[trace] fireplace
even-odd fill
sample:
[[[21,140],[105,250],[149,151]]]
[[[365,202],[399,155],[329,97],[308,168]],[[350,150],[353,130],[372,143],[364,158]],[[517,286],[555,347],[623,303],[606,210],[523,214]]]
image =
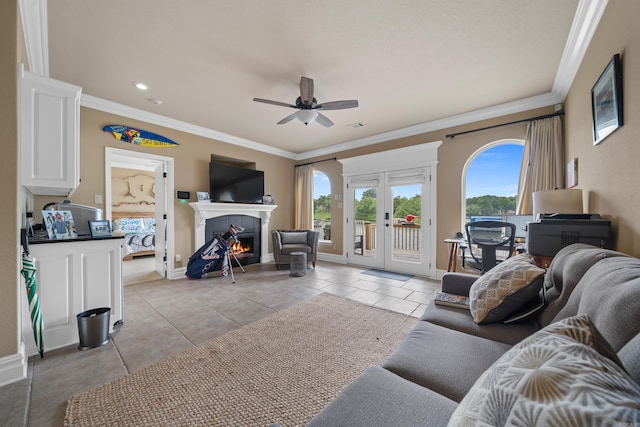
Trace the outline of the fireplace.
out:
[[[261,219],[246,215],[224,215],[217,217],[207,219],[205,223],[205,241],[209,241],[213,236],[226,233],[232,225],[242,227],[246,230],[236,234],[237,242],[232,247],[238,261],[243,265],[248,265],[260,262],[261,254],[259,248],[261,248]]]
[[[247,230],[253,230],[253,243],[246,241],[252,245],[255,258],[253,262],[267,262],[273,259],[269,257],[268,248],[268,226],[271,213],[278,205],[254,204],[217,203],[199,202],[190,204],[195,213],[194,248],[194,252],[202,246],[206,241],[207,236],[213,236],[214,228],[207,234],[207,225],[209,220],[227,216],[232,217],[226,224],[221,224],[219,229],[216,224],[215,232],[223,234],[231,224],[243,226],[246,230],[239,237],[247,239]],[[243,217],[235,223],[236,217]],[[249,257],[248,253],[242,257]]]

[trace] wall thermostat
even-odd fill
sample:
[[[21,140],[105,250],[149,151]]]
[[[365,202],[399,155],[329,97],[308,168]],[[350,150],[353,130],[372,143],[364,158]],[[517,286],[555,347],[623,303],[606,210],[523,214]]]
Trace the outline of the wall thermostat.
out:
[[[188,191],[177,191],[177,199],[184,200],[188,200],[190,197],[190,192]]]

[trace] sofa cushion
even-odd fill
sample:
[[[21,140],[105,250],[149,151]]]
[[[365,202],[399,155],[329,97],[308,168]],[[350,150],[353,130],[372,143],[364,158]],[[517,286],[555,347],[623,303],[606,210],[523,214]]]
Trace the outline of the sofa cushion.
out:
[[[281,241],[283,245],[288,244],[307,244],[307,232],[302,231],[300,232],[280,232]]]
[[[549,325],[560,310],[564,307],[577,284],[591,267],[603,259],[613,257],[627,257],[623,254],[615,251],[600,248],[590,245],[582,243],[577,243],[565,247],[560,250],[553,259],[545,276],[544,285],[547,290],[547,306],[538,317],[539,324],[543,327]]]
[[[392,354],[387,358],[382,367],[410,381],[439,393],[452,400],[459,402],[486,369],[508,350],[511,346],[446,328],[421,320],[409,333]]]
[[[432,391],[401,378],[394,374],[379,367],[374,366],[368,369],[345,388],[337,397],[307,425],[311,427],[318,427],[322,426],[333,427],[345,426],[354,427],[384,426],[411,427],[422,425],[433,427],[445,426],[456,408],[456,403]]]
[[[505,319],[519,308],[537,296],[542,286],[545,270],[536,266],[531,257],[526,254],[520,254],[504,261],[478,278],[470,288],[470,311],[476,323],[482,324],[500,321]]]
[[[505,354],[481,376],[453,414],[448,426],[477,425],[515,425],[519,422],[528,425],[569,425],[596,426],[638,422],[640,418],[640,388],[611,357],[616,358],[612,349],[587,316],[577,316],[553,324],[515,346]]]
[[[291,255],[291,253],[296,252],[303,252],[309,254],[311,253],[311,249],[312,249],[309,245],[305,244],[284,244],[280,252],[284,255]]]
[[[513,345],[536,332],[540,329],[535,319],[531,318],[515,323],[507,325],[500,322],[478,325],[474,320],[469,310],[465,310],[434,304],[432,301],[427,307],[421,317],[422,320],[448,328],[506,344]]]
[[[616,352],[623,347],[640,332],[640,259],[631,257],[612,257],[601,260],[586,272],[572,293],[567,303],[557,315],[555,321],[580,314],[587,314],[605,338]]]

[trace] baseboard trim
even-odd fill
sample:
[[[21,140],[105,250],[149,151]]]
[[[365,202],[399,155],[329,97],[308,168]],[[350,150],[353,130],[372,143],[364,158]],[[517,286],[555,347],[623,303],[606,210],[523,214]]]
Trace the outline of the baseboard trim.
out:
[[[346,257],[340,254],[332,254],[320,252],[318,252],[317,257],[318,255],[318,260],[336,263],[339,264],[346,264]]]
[[[27,377],[28,359],[25,353],[25,347],[23,342],[20,347],[20,351],[21,352],[0,358],[0,387],[28,378]]]

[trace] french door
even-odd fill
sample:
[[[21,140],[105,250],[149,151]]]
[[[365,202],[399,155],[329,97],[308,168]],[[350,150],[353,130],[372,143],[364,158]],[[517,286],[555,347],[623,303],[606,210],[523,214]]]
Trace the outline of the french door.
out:
[[[412,169],[383,172],[372,174],[350,176],[346,180],[346,210],[347,262],[392,271],[426,275],[431,266],[430,240],[432,210],[430,192],[430,166]]]

